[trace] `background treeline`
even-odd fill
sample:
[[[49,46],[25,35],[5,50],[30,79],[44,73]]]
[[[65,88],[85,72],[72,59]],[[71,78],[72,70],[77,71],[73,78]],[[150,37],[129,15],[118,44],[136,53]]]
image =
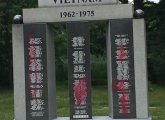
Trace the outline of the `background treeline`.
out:
[[[148,62],[148,72],[149,80],[157,84],[164,84],[165,82],[164,74],[165,64],[165,7],[165,1],[161,0],[159,4],[157,4],[150,2],[143,2],[143,4],[140,4],[145,12],[146,25],[147,37],[147,48],[148,54],[147,58]],[[1,0],[0,3],[0,86],[12,86],[13,81],[12,60],[12,23],[14,15],[18,14],[22,14],[22,8],[28,8],[37,7],[37,0]],[[106,23],[90,23],[91,43],[91,56],[92,80],[93,84],[106,84],[107,80],[106,61],[106,31],[105,29]],[[67,35],[66,31],[65,24],[56,23],[54,26],[55,39],[56,59],[56,67],[57,81],[60,82],[62,81],[63,83],[67,82]],[[126,3],[129,1],[123,0],[120,2]],[[139,0],[135,0],[135,4],[136,2]]]

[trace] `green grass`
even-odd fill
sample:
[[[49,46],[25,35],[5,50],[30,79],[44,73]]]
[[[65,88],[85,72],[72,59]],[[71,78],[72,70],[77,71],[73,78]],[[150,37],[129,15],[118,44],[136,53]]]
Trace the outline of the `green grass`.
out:
[[[163,87],[155,85],[149,85],[149,111],[153,119],[154,120],[165,120],[165,87]],[[106,86],[93,86],[92,91],[92,93],[93,115],[94,116],[108,115],[108,111],[107,88]],[[1,89],[0,92],[0,120],[13,120],[14,116],[14,112],[13,97],[13,91],[11,90],[5,89]],[[57,108],[58,108],[57,112],[58,116],[68,116],[69,114],[69,106],[68,87],[65,86],[67,85],[63,85],[57,88]]]
[[[151,115],[153,119],[154,120],[165,120],[165,87],[161,86],[151,85],[153,86],[149,85],[150,86],[149,89],[149,110]]]
[[[6,89],[0,89],[0,120],[13,120],[14,112],[14,105],[13,98],[13,94],[12,90]]]

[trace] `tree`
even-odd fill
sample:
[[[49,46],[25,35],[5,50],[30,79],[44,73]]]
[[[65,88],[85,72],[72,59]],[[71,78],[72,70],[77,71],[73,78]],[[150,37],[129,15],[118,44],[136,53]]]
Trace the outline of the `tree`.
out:
[[[134,10],[141,9],[143,9],[143,0],[134,0]]]
[[[3,85],[8,85],[12,86],[12,51],[12,39],[11,35],[12,31],[11,31],[13,16],[17,14],[21,14],[22,12],[22,8],[35,7],[37,2],[36,0],[1,0],[0,5],[0,84]]]
[[[1,78],[2,80],[0,81],[4,84],[7,84],[10,80],[10,85],[12,81],[12,56],[11,58],[12,54],[12,52],[11,48],[12,50],[11,41],[11,31],[10,27],[11,29],[10,22],[11,24],[10,19],[10,9],[7,9],[7,7],[11,7],[10,1],[2,1],[1,3],[0,12],[1,10],[0,17],[1,15],[0,22],[0,39],[1,37],[0,44],[0,60],[1,68],[0,66]]]
[[[148,63],[150,80],[155,83],[161,83],[159,84],[165,83],[164,79],[164,75],[165,61],[164,62],[165,56],[165,40],[164,42],[165,36],[165,23],[164,18],[165,20],[165,13],[164,15],[165,9],[165,1],[161,0],[159,4],[151,3],[153,2],[148,2],[144,4],[145,6],[146,22],[147,30],[147,34],[148,58]]]

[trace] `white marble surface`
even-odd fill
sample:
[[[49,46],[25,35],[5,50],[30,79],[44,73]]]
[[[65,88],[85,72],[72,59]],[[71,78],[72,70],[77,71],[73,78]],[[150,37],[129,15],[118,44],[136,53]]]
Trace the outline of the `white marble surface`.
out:
[[[153,120],[151,118],[139,119],[113,119],[107,116],[94,116],[92,120]],[[70,118],[68,117],[59,117],[56,119],[52,119],[55,120],[70,120]],[[86,120],[86,119],[85,118],[85,120]]]
[[[85,21],[104,20],[114,19],[129,18],[133,18],[133,5],[131,4],[121,4],[119,5],[101,5],[83,6],[66,7],[42,8],[37,8],[27,9],[23,9],[23,19],[24,23],[28,23],[45,22],[57,22],[76,21]]]
[[[147,83],[148,79],[147,74],[147,63],[146,58],[147,60],[146,49],[146,41],[145,28],[145,24],[144,19],[134,19],[133,22],[133,26],[134,44],[134,56],[135,74],[135,83],[136,101],[136,111],[137,117],[141,117],[144,118],[148,116],[148,87]]]
[[[14,90],[14,109],[15,119],[18,120],[26,120],[26,110],[25,93],[25,74],[24,57],[24,46],[23,29],[23,25],[21,24],[14,24],[12,27],[12,36],[13,54],[13,68]]]

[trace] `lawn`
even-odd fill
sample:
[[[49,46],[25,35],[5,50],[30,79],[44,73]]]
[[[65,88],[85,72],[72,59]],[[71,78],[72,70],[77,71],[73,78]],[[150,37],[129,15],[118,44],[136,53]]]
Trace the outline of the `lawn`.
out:
[[[163,86],[149,85],[149,111],[153,119],[154,120],[165,120],[165,87]]]
[[[154,120],[165,120],[165,87],[158,86],[154,85],[149,85],[149,111],[153,119]],[[94,86],[92,89],[92,96],[93,112],[93,116],[97,115],[108,115],[108,108],[107,91],[107,87],[105,86]],[[13,97],[13,91],[9,89],[0,89],[0,120],[13,120],[14,116],[14,112]],[[64,84],[63,86],[57,87],[57,109],[58,107],[57,112],[58,116],[68,116],[69,114],[69,106],[68,89]]]

